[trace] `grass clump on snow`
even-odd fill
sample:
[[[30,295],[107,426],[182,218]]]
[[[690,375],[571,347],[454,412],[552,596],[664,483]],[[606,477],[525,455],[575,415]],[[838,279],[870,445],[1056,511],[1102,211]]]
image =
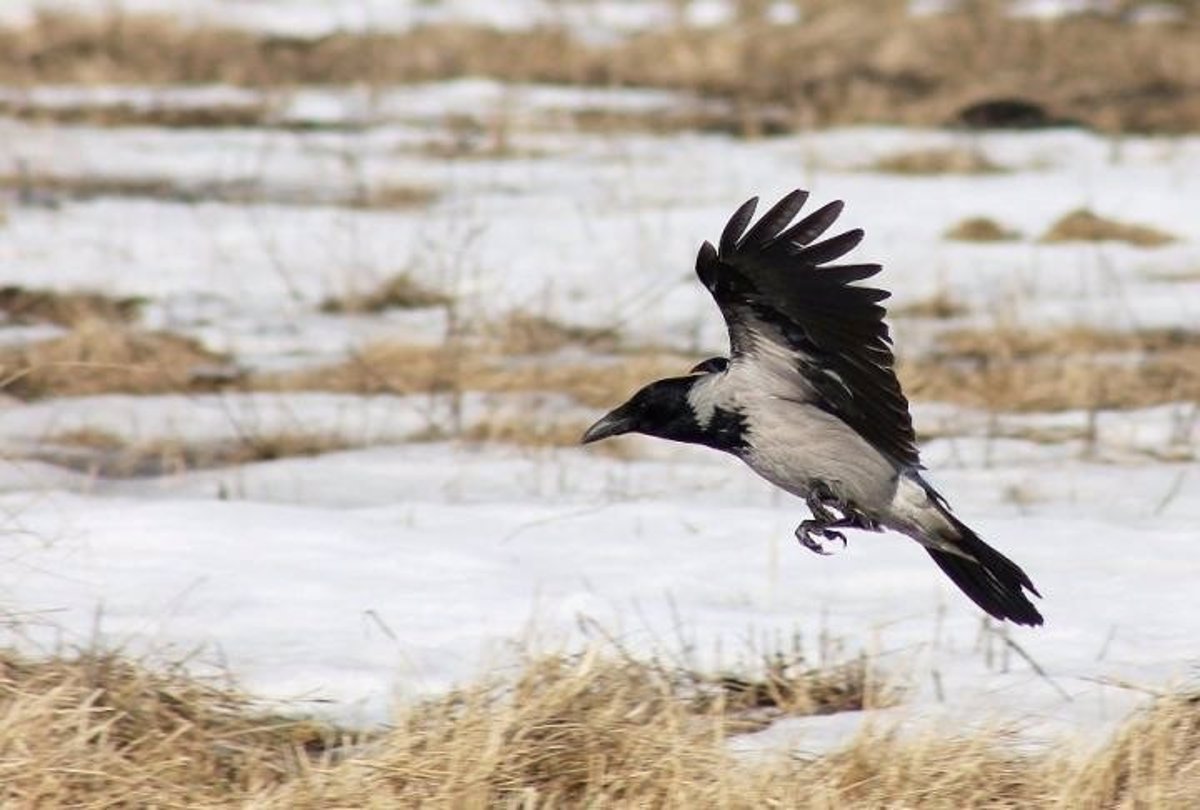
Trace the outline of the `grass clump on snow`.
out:
[[[255,433],[234,439],[214,441],[198,441],[174,438],[133,441],[101,429],[86,427],[50,435],[41,441],[38,449],[30,456],[93,475],[110,478],[152,477],[185,473],[189,471],[324,454],[360,447],[361,443],[333,433],[300,430]]]
[[[989,174],[1002,172],[1004,169],[976,150],[960,148],[928,148],[901,152],[881,157],[869,166],[869,170],[890,174],[911,175],[973,174]]]
[[[97,292],[65,291],[31,288],[15,285],[0,287],[0,308],[12,323],[50,323],[68,327],[76,326],[89,321],[128,323],[136,320],[145,301],[137,297],[117,297]]]
[[[889,308],[891,314],[898,317],[928,318],[941,320],[954,318],[964,315],[968,312],[968,307],[943,289],[925,298]]]
[[[1039,411],[1130,409],[1200,398],[1200,333],[1186,330],[1144,330],[1113,333],[1085,327],[1034,330],[1000,327],[959,329],[943,334],[928,354],[903,359],[898,370],[906,390],[913,399],[941,401],[994,410]]]
[[[143,330],[98,320],[88,320],[77,325],[65,335],[22,345],[0,347],[0,391],[23,399],[115,393],[152,394],[213,389],[236,379],[238,373],[225,357],[207,350],[194,340],[169,333]]]
[[[1147,225],[1126,223],[1102,217],[1087,209],[1080,209],[1066,214],[1052,225],[1042,237],[1040,241],[1048,244],[1065,242],[1082,241],[1096,242],[1101,241],[1119,241],[1141,247],[1156,247],[1176,241],[1176,237],[1166,232]]]
[[[454,301],[450,295],[419,282],[408,273],[403,272],[391,276],[369,291],[326,298],[321,304],[322,311],[333,313],[377,313],[392,309],[415,309],[450,306]]]
[[[399,710],[391,726],[363,736],[303,720],[289,720],[261,712],[245,695],[173,672],[159,674],[110,654],[32,661],[6,653],[0,663],[0,803],[12,808],[146,806],[293,808],[362,807],[550,807],[554,806],[794,808],[865,807],[1192,807],[1200,796],[1200,700],[1188,695],[1162,697],[1131,718],[1108,744],[1088,752],[1063,744],[1034,752],[1002,732],[929,731],[910,735],[867,729],[827,755],[734,757],[727,745],[742,709],[713,682],[660,665],[595,653],[530,659],[511,677],[486,680]]]
[[[990,242],[1011,241],[1019,238],[1019,233],[1002,225],[987,217],[971,217],[961,221],[946,231],[944,235],[946,239],[958,241],[981,242]]]
[[[565,394],[581,404],[593,407],[612,406],[654,378],[685,373],[697,360],[678,354],[658,351],[612,358],[588,358],[521,361],[484,341],[478,343],[465,341],[431,345],[381,342],[367,345],[346,360],[315,368],[260,375],[252,382],[257,389],[270,391],[311,390],[361,394],[415,394],[472,392],[491,393],[555,392]]]
[[[154,671],[113,653],[94,653],[34,660],[3,651],[0,655],[0,804],[6,808],[71,807],[223,806],[260,793],[297,775],[315,753],[338,742],[337,732],[309,722],[277,717],[255,710],[249,698],[236,690],[188,676],[179,671]]]

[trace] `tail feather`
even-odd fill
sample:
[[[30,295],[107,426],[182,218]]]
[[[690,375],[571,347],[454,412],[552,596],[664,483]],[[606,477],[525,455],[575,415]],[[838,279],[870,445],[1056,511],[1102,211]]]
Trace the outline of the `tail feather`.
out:
[[[985,542],[969,528],[946,510],[944,514],[958,532],[954,541],[968,557],[926,546],[926,550],[937,564],[963,592],[988,614],[998,619],[1008,620],[1021,625],[1043,625],[1043,617],[1026,596],[1024,590],[1041,596],[1027,575],[1019,566]]]

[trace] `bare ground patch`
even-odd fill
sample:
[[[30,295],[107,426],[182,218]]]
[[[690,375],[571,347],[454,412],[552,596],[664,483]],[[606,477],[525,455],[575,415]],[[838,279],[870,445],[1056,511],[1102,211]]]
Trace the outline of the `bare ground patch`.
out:
[[[1176,241],[1176,237],[1164,231],[1147,225],[1122,222],[1102,217],[1086,209],[1080,209],[1066,214],[1052,225],[1039,240],[1044,243],[1054,243],[1078,241],[1119,241],[1142,247],[1156,247]]]
[[[740,134],[760,134],[775,125],[783,129],[862,122],[938,125],[960,119],[961,112],[1001,98],[1047,109],[1047,120],[1077,120],[1103,130],[1184,132],[1200,129],[1200,60],[1194,47],[1200,24],[1193,14],[1173,23],[1133,24],[1116,14],[1065,15],[1047,20],[1013,15],[1005,2],[962,4],[938,14],[908,15],[903,4],[881,0],[864,4],[808,3],[801,25],[772,25],[760,13],[767,4],[746,4],[735,23],[714,28],[671,26],[607,42],[585,42],[554,26],[508,31],[457,25],[429,26],[402,33],[333,33],[313,40],[185,25],[169,18],[116,13],[97,16],[43,12],[28,27],[0,29],[0,79],[17,86],[38,83],[216,83],[268,87],[313,83],[393,83],[467,76],[488,76],[503,80],[683,89],[732,102]],[[796,70],[796,54],[804,54],[804,70]]]

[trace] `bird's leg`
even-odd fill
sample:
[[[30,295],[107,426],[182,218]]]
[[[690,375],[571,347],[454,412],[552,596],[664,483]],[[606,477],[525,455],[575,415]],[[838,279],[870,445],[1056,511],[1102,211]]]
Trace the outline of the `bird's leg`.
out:
[[[845,503],[832,494],[825,485],[817,483],[810,489],[806,502],[813,515],[813,519],[803,521],[797,528],[795,533],[798,540],[802,545],[815,553],[825,555],[832,553],[825,549],[823,542],[813,535],[818,535],[826,541],[840,540],[844,548],[847,543],[845,535],[836,529],[843,528],[854,528],[875,531],[879,531],[879,524],[850,505]],[[842,513],[840,517],[830,510],[830,506]]]

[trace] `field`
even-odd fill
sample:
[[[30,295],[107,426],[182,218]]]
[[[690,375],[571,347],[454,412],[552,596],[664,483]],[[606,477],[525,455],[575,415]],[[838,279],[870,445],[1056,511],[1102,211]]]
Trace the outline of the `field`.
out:
[[[526,2],[493,19],[488,4],[425,2],[337,13],[321,2],[199,3],[182,23],[148,0],[125,11],[12,4],[0,16],[0,501],[4,524],[0,570],[0,804],[7,806],[859,806],[1191,807],[1200,800],[1195,584],[1200,567],[1200,134],[1200,12],[1186,2],[1162,19],[1133,3],[1110,15],[1035,17],[997,3],[916,16],[897,4],[747,3]],[[847,204],[842,224],[868,232],[853,259],[883,262],[898,363],[931,477],[965,521],[1025,568],[1043,593],[1044,629],[1008,628],[987,620],[902,536],[851,533],[846,550],[818,559],[792,538],[807,509],[716,452],[631,437],[581,449],[581,430],[643,383],[727,350],[719,314],[691,271],[696,250],[749,195],[773,200],[796,186]],[[978,102],[1019,96],[1038,105],[1020,121],[978,121]]]

